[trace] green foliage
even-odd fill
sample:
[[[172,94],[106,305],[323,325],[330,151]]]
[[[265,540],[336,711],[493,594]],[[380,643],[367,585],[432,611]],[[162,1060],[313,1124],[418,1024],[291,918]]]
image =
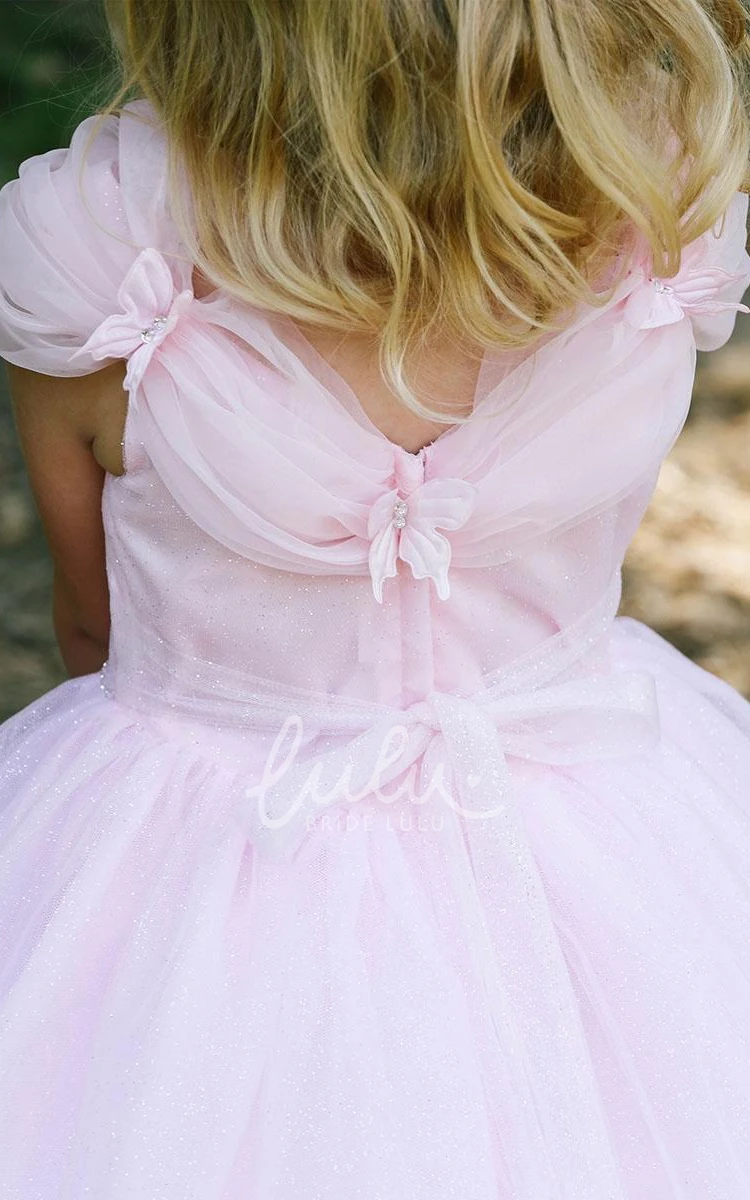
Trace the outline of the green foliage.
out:
[[[102,106],[114,91],[117,69],[99,0],[0,0],[0,186],[17,173],[19,163],[30,156],[67,143],[76,124],[85,116]]]

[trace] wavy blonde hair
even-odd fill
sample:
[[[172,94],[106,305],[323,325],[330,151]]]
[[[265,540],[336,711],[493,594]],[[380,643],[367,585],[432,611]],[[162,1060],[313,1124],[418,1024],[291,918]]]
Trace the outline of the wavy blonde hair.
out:
[[[254,306],[319,326],[377,335],[382,376],[408,407],[425,418],[448,418],[417,401],[404,372],[405,354],[437,327],[462,342],[493,350],[528,346],[546,331],[563,327],[576,305],[605,303],[613,292],[596,292],[598,273],[637,229],[651,246],[656,274],[666,278],[678,271],[682,246],[711,228],[749,180],[750,135],[749,42],[741,0],[325,0],[104,0],[122,67],[122,85],[104,113],[118,112],[126,99],[142,95],[152,104],[168,135],[173,214],[195,264],[205,279]],[[181,199],[187,177],[190,212]]]

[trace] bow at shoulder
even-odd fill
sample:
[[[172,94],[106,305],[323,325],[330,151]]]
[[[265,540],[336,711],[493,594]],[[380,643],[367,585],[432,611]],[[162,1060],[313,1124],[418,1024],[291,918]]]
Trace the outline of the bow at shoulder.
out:
[[[662,278],[653,273],[650,249],[642,244],[636,254],[633,270],[637,283],[625,302],[624,317],[629,325],[642,331],[678,324],[688,318],[692,323],[699,349],[716,349],[728,339],[732,331],[737,312],[750,313],[750,308],[742,302],[742,296],[750,284],[750,260],[746,248],[746,227],[748,196],[738,193],[719,225],[683,248],[681,267],[674,277]]]
[[[69,361],[87,357],[100,361],[120,358],[129,359],[124,384],[125,389],[133,393],[139,385],[157,348],[163,343],[192,304],[194,297],[192,289],[176,290],[171,271],[165,259],[156,249],[148,247],[140,253],[128,271],[116,294],[119,310],[106,317],[95,329],[83,346],[70,356]]]

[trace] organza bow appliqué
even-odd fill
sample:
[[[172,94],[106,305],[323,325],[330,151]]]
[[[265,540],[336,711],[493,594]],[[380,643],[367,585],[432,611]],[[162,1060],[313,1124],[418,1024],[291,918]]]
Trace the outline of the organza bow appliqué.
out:
[[[128,364],[123,387],[133,393],[138,387],[155,351],[164,341],[195,298],[190,288],[177,293],[170,268],[161,254],[150,246],[140,253],[126,274],[117,294],[120,311],[112,314],[100,323],[83,346],[72,355],[69,361],[88,356],[97,361],[117,358],[128,359]]]
[[[371,541],[368,561],[375,599],[382,604],[384,579],[397,575],[397,558],[408,563],[416,579],[432,578],[440,600],[447,599],[450,592],[448,574],[451,557],[451,542],[437,530],[455,531],[463,526],[473,511],[477,496],[476,489],[465,480],[450,478],[439,478],[423,482],[405,497],[395,488],[383,494],[373,505],[369,513],[367,534]]]
[[[635,289],[629,296],[624,309],[625,320],[636,329],[650,329],[678,323],[690,315],[716,315],[729,310],[750,313],[750,308],[740,302],[719,300],[717,295],[728,285],[745,278],[742,274],[729,272],[720,268],[696,264],[683,270],[671,280],[661,279],[644,271],[643,284]]]

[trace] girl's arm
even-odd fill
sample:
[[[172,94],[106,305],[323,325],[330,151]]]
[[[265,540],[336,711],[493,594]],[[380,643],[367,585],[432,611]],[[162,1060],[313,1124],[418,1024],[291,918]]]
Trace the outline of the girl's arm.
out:
[[[52,377],[12,366],[8,368],[15,419],[31,485],[52,557],[54,569],[53,602],[54,628],[64,663],[71,677],[98,671],[107,657],[110,620],[101,503],[106,457],[101,451],[109,439],[102,436],[104,403],[116,387],[121,391],[124,364],[118,362],[92,374],[73,378]]]

